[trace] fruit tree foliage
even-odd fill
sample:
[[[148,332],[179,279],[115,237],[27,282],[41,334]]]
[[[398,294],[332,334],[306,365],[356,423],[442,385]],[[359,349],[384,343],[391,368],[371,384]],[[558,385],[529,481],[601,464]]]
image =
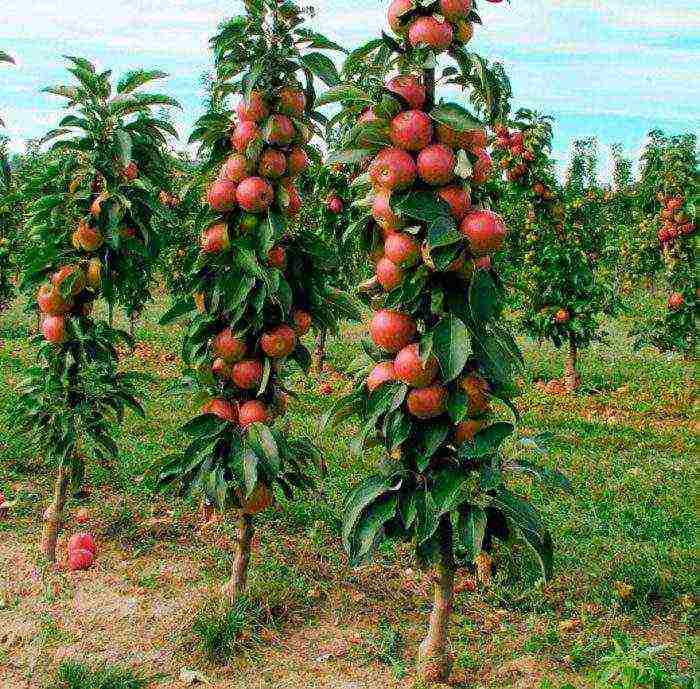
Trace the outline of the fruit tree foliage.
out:
[[[595,267],[581,244],[580,238],[590,218],[585,207],[594,203],[581,195],[579,183],[570,185],[575,189],[567,207],[567,194],[557,179],[551,152],[552,127],[551,118],[526,110],[520,110],[513,122],[514,129],[499,133],[495,143],[499,164],[505,171],[507,182],[504,201],[508,216],[518,226],[513,228],[519,235],[519,254],[513,258],[511,269],[513,284],[521,295],[520,312],[523,325],[530,336],[537,339],[549,339],[557,348],[574,337],[575,346],[585,346],[599,334],[601,312],[610,305],[610,291],[598,281]],[[531,159],[513,175],[512,144],[513,136],[531,155]]]
[[[638,345],[651,344],[664,351],[675,351],[687,354],[694,353],[697,341],[696,326],[698,311],[698,281],[695,246],[700,198],[698,183],[697,141],[693,134],[666,138],[661,132],[652,132],[643,158],[644,162],[639,192],[644,224],[656,227],[656,244],[662,268],[660,286],[665,294],[665,306],[660,313],[654,313],[643,322],[639,322],[635,329]]]
[[[169,126],[152,113],[156,106],[170,107],[176,103],[162,94],[142,92],[143,86],[166,75],[156,71],[134,71],[126,74],[113,86],[110,71],[99,72],[84,58],[70,57],[68,70],[76,80],[73,84],[48,87],[46,91],[65,99],[67,112],[57,128],[48,133],[41,142],[54,141],[51,154],[42,159],[41,169],[28,181],[24,192],[33,199],[25,231],[33,237],[26,249],[22,287],[41,316],[41,329],[34,342],[38,350],[37,363],[29,369],[25,392],[19,401],[18,414],[24,428],[42,444],[47,455],[64,467],[72,467],[73,478],[79,480],[87,453],[106,460],[117,455],[112,419],[121,420],[126,408],[144,413],[135,396],[135,376],[119,371],[117,346],[131,343],[126,334],[113,328],[92,311],[100,297],[113,306],[141,268],[143,257],[151,256],[158,239],[150,232],[156,189],[144,171],[157,165]]]
[[[352,183],[356,207],[363,212],[354,227],[376,268],[371,303],[374,312],[364,349],[367,362],[357,376],[355,389],[328,411],[330,420],[356,416],[361,420],[355,449],[381,443],[387,453],[375,472],[347,497],[343,537],[352,562],[364,561],[384,539],[411,540],[421,561],[470,564],[484,551],[493,550],[496,541],[519,535],[534,549],[546,575],[551,570],[551,538],[533,507],[510,488],[509,473],[530,470],[506,460],[503,449],[515,429],[502,415],[513,408],[514,376],[520,365],[520,352],[511,334],[503,327],[501,282],[490,266],[490,255],[507,241],[504,223],[492,210],[498,197],[485,124],[500,120],[508,110],[510,87],[500,65],[489,67],[481,57],[464,49],[479,15],[464,6],[447,22],[441,3],[396,3],[391,5],[389,20],[397,40],[387,34],[358,48],[348,57],[345,73],[376,73],[379,65],[386,66],[382,81],[364,89],[352,80],[329,91],[323,99],[341,101],[347,121],[356,120],[345,138],[343,149],[330,158],[362,172]],[[472,108],[435,98],[435,82],[465,91]],[[532,465],[532,474],[542,476],[541,470]]]
[[[339,318],[356,317],[356,308],[345,295],[325,283],[322,252],[311,229],[294,224],[303,204],[296,180],[320,154],[309,142],[325,119],[315,108],[315,78],[333,86],[339,78],[332,61],[321,51],[336,50],[340,47],[304,26],[306,12],[291,3],[248,2],[247,13],[224,22],[211,42],[215,61],[215,74],[208,111],[197,121],[191,142],[199,142],[205,161],[199,175],[207,180],[207,201],[195,224],[201,236],[199,254],[185,282],[187,297],[176,301],[162,322],[188,314],[190,318],[183,345],[186,379],[205,402],[201,412],[182,429],[191,441],[184,453],[166,459],[159,472],[162,483],[177,481],[184,491],[198,492],[219,509],[237,508],[250,515],[270,505],[274,485],[290,497],[294,488],[310,487],[318,454],[308,439],[291,437],[274,423],[285,414],[287,399],[284,377],[292,363],[308,373],[311,357],[301,339],[313,326],[334,328]]]

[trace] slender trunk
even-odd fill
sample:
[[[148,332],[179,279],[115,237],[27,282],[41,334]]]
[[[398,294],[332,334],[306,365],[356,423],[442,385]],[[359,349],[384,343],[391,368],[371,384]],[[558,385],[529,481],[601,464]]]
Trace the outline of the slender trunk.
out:
[[[452,667],[452,658],[449,652],[449,640],[448,629],[453,606],[455,566],[452,550],[452,539],[451,526],[448,518],[443,517],[440,524],[440,560],[436,568],[436,578],[434,586],[434,603],[430,618],[428,633],[419,648],[418,659],[418,671],[420,676],[426,683],[435,682],[446,682],[449,678]]]
[[[244,592],[247,585],[249,560],[250,558],[251,542],[254,534],[254,530],[252,522],[252,515],[243,512],[240,516],[236,537],[236,547],[232,569],[232,573],[230,578],[223,588],[223,592],[228,598],[231,605]]]
[[[574,333],[569,333],[569,343],[568,354],[565,362],[564,379],[565,388],[569,392],[575,392],[578,388],[580,384],[580,379],[577,372],[577,347]]]
[[[71,474],[69,468],[65,466],[61,466],[58,470],[55,483],[53,500],[44,512],[43,519],[43,526],[41,548],[44,559],[48,562],[52,563],[56,561],[56,546],[59,533],[62,525],[64,509],[67,497]]]
[[[133,312],[129,316],[129,333],[132,338],[134,337],[135,330],[136,316]]]
[[[320,330],[317,336],[314,355],[314,370],[319,376],[322,371],[323,365],[325,358],[326,348],[327,330],[325,329]]]

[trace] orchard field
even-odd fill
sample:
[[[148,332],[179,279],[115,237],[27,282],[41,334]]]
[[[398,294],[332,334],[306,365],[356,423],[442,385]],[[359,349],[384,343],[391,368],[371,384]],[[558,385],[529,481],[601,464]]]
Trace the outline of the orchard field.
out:
[[[518,688],[523,689],[688,689],[697,685],[695,529],[698,273],[698,148],[696,135],[650,130],[637,159],[613,144],[610,174],[602,175],[598,139],[573,139],[565,170],[555,154],[558,121],[515,92],[503,62],[478,53],[485,14],[475,0],[394,0],[386,3],[385,25],[367,26],[359,45],[343,46],[317,30],[314,9],[286,0],[248,0],[209,37],[211,64],[199,82],[205,96],[186,133],[166,73],[154,66],[118,72],[80,55],[64,56],[64,80],[42,90],[56,100],[55,126],[38,139],[18,143],[0,135],[0,689],[147,689],[204,686],[232,689]],[[16,67],[11,45],[0,57],[2,71]]]
[[[38,574],[35,535],[51,485],[40,458],[6,420],[31,353],[26,331],[34,325],[14,306],[2,328],[2,483],[17,500],[10,519],[2,521],[2,687],[64,686],[69,687],[141,687],[129,677],[153,678],[141,686],[179,687],[182,669],[201,671],[217,687],[411,687],[410,654],[426,612],[427,575],[416,568],[405,548],[385,548],[376,563],[349,572],[339,541],[342,501],[349,487],[368,472],[367,458],[356,459],[348,449],[357,427],[330,428],[319,439],[329,470],[317,493],[296,502],[282,502],[265,514],[263,530],[271,537],[254,545],[250,601],[225,615],[212,592],[230,567],[231,523],[201,529],[195,504],[156,495],[153,477],[143,473],[156,456],[178,446],[177,424],[194,410],[176,405],[169,389],[179,376],[179,329],[154,324],[164,302],[151,306],[138,330],[139,346],[124,362],[149,376],[141,391],[147,400],[147,421],[128,414],[118,463],[91,466],[86,497],[69,503],[66,531],[88,528],[98,536],[102,555],[89,572]],[[524,551],[498,575],[497,583],[485,597],[466,588],[458,594],[455,612],[457,670],[454,686],[513,687],[591,687],[591,673],[622,636],[643,649],[659,645],[658,659],[670,675],[691,675],[693,651],[693,514],[688,486],[697,479],[694,461],[693,372],[691,364],[646,350],[632,355],[619,322],[608,321],[609,341],[585,353],[583,391],[577,396],[551,396],[535,384],[561,375],[561,365],[551,349],[525,341],[524,397],[519,401],[525,433],[550,432],[554,435],[546,464],[563,470],[573,483],[573,494],[562,501],[535,494],[558,544],[554,579],[543,588],[537,586],[533,561]],[[300,396],[289,409],[292,428],[314,434],[328,397],[320,387],[329,383],[334,397],[349,386],[345,370],[359,349],[357,328],[346,327],[345,337],[330,344],[328,368],[319,376],[294,381]],[[123,671],[123,684],[51,683],[62,660],[93,668],[105,663]],[[87,525],[75,524],[75,513],[83,505],[90,511]],[[511,567],[522,569],[526,579],[513,588]]]

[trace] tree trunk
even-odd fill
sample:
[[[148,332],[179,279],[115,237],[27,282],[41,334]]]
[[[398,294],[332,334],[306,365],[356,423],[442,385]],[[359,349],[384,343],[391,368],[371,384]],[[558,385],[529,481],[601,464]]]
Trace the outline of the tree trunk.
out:
[[[133,339],[135,331],[136,316],[133,312],[129,316],[129,334]]]
[[[430,618],[428,633],[419,648],[418,659],[418,673],[425,683],[446,682],[449,678],[452,667],[452,659],[449,649],[448,628],[453,607],[455,567],[452,550],[452,536],[449,518],[443,517],[440,524],[440,561],[437,566],[434,588],[434,603]]]
[[[316,340],[316,344],[314,354],[314,370],[318,376],[321,374],[323,365],[325,359],[327,331],[325,328],[319,331]]]
[[[247,585],[249,560],[250,556],[251,542],[254,534],[254,530],[252,522],[252,515],[243,512],[240,516],[236,537],[236,547],[232,569],[232,573],[228,582],[223,586],[223,592],[228,598],[231,605],[244,592]]]
[[[580,379],[577,372],[577,347],[574,333],[569,333],[569,351],[565,362],[564,379],[565,388],[569,392],[575,392],[578,388],[580,384]]]
[[[70,471],[66,466],[62,466],[58,469],[54,489],[54,495],[52,503],[48,506],[44,513],[41,549],[44,559],[48,562],[52,563],[56,561],[56,546],[59,533],[62,525],[64,509],[70,483]]]

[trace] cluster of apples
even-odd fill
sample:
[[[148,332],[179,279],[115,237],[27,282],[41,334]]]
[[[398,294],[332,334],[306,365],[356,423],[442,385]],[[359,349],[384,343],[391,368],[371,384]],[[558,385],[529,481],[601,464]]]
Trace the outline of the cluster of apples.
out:
[[[66,318],[73,316],[90,316],[94,303],[98,296],[102,283],[103,262],[99,254],[105,243],[105,236],[99,228],[99,219],[102,212],[102,206],[108,195],[103,191],[104,179],[98,173],[92,184],[92,191],[95,196],[91,204],[88,218],[83,218],[71,235],[71,242],[75,255],[75,260],[58,268],[38,290],[37,303],[41,317],[41,330],[46,341],[56,345],[64,343],[67,337]],[[132,161],[124,165],[115,160],[115,165],[119,164],[120,176],[126,183],[138,179],[139,171],[137,164]],[[120,238],[125,241],[139,239],[137,231],[133,227],[123,226],[118,229]]]
[[[232,152],[221,168],[218,176],[208,190],[207,200],[212,210],[225,213],[240,209],[241,213],[236,230],[243,234],[255,231],[263,214],[276,205],[285,216],[293,217],[299,212],[302,202],[293,180],[308,167],[309,161],[304,146],[310,139],[310,129],[302,122],[306,109],[306,96],[300,88],[285,86],[277,90],[274,96],[269,97],[255,90],[237,106],[237,121],[234,125],[230,137]],[[227,248],[229,240],[229,228],[225,223],[213,225],[205,234],[202,245],[203,251],[215,251]]]
[[[436,52],[448,50],[453,44],[460,45],[466,44],[473,37],[473,25],[470,19],[472,8],[472,0],[438,0],[428,3],[417,0],[393,0],[388,11],[389,25],[395,34],[409,41],[414,48],[428,48]]]
[[[658,239],[662,246],[671,244],[680,237],[690,235],[695,231],[695,226],[691,219],[683,209],[685,202],[684,196],[678,195],[665,195],[660,193],[658,198],[662,206],[660,212],[661,227],[658,232]]]
[[[527,131],[516,130],[510,131],[507,126],[500,124],[494,127],[495,134],[494,147],[502,153],[499,164],[504,171],[507,180],[511,182],[521,181],[525,179],[536,158],[535,149],[535,142]],[[553,192],[542,183],[535,180],[532,184],[532,189],[535,194],[545,199],[553,199]]]
[[[370,323],[370,335],[373,342],[380,350],[395,357],[377,363],[366,380],[367,389],[371,393],[387,382],[400,381],[411,387],[404,402],[408,412],[417,419],[426,420],[433,419],[446,414],[450,389],[439,379],[439,363],[435,356],[422,357],[418,341],[420,337],[416,322],[410,315],[395,311],[384,309],[376,311]],[[466,418],[454,427],[452,441],[456,447],[472,438],[485,425],[489,409],[489,384],[467,365],[461,376],[449,386],[456,386],[465,393],[468,400]]]
[[[270,358],[272,368],[294,351],[299,337],[307,333],[311,326],[311,317],[308,312],[295,308],[292,313],[293,326],[282,324],[271,327],[260,335],[238,335],[228,327],[221,330],[211,342],[212,373],[225,387],[226,395],[211,399],[203,408],[202,412],[212,414],[243,429],[255,423],[267,423],[277,416],[283,415],[286,410],[286,396],[278,390],[274,392],[273,404],[269,404],[257,397],[264,375],[264,357]]]
[[[238,117],[230,137],[232,152],[222,166],[208,193],[208,203],[212,209],[223,214],[222,219],[205,230],[201,238],[201,251],[206,254],[220,254],[231,250],[231,231],[240,236],[254,233],[273,204],[287,216],[297,215],[302,202],[294,185],[295,178],[308,167],[309,161],[303,146],[308,140],[308,133],[300,119],[306,111],[306,97],[299,88],[282,87],[271,97],[254,90],[237,108]],[[258,398],[258,392],[263,380],[265,367],[264,358],[269,358],[273,369],[294,351],[299,338],[311,329],[312,317],[305,309],[293,307],[284,322],[273,325],[263,332],[241,335],[222,324],[222,330],[211,340],[212,373],[224,386],[225,394],[208,402],[202,410],[244,429],[255,423],[267,423],[286,410],[286,395],[276,390],[270,403]],[[271,248],[265,258],[268,269],[285,272],[287,264],[286,251],[280,243]],[[206,295],[198,294],[195,299],[200,310],[206,310]]]
[[[372,259],[376,261],[376,279],[386,292],[402,285],[410,271],[422,263],[432,270],[436,269],[425,244],[425,228],[412,226],[392,206],[392,197],[411,188],[432,188],[437,197],[446,203],[465,240],[465,248],[447,269],[469,279],[475,267],[489,267],[488,255],[502,246],[506,231],[500,216],[490,211],[472,207],[470,192],[456,175],[457,151],[461,149],[469,158],[472,170],[469,179],[471,187],[487,182],[492,169],[491,158],[486,150],[487,136],[485,131],[478,128],[460,132],[443,123],[436,122],[422,109],[426,102],[426,91],[420,79],[412,75],[400,75],[387,82],[386,89],[399,97],[406,107],[389,122],[391,145],[381,150],[369,164],[368,173],[373,189],[372,216],[382,235],[383,243],[373,252]],[[360,121],[372,121],[376,116],[370,108],[360,116]]]
[[[77,253],[76,261],[62,266],[50,276],[49,280],[40,286],[37,296],[37,305],[42,316],[41,329],[45,340],[56,345],[62,344],[67,339],[66,318],[70,316],[86,316],[90,314],[101,285],[102,275],[102,260],[96,255],[105,242],[104,237],[100,231],[91,225],[89,221],[81,221],[71,237],[73,247]]]

